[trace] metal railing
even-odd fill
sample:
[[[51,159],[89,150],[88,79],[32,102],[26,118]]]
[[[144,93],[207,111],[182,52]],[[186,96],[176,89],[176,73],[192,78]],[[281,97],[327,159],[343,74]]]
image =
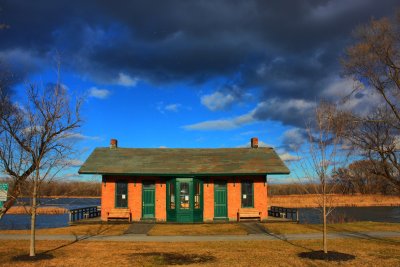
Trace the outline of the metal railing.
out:
[[[71,222],[79,220],[91,218],[98,217],[101,215],[101,208],[98,206],[90,206],[92,207],[88,207],[73,209],[69,210],[69,221]]]
[[[287,208],[283,207],[271,206],[269,210],[268,211],[268,215],[273,217],[290,219],[290,220],[299,222],[299,212],[297,208]]]

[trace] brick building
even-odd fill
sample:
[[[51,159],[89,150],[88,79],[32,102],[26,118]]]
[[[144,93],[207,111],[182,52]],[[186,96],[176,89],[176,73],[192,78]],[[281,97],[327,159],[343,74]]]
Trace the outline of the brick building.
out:
[[[102,193],[101,200],[102,220],[108,220],[114,212],[122,211],[135,221],[150,219],[151,220],[173,222],[198,222],[218,220],[237,221],[238,211],[256,210],[262,220],[267,218],[267,175],[280,174],[289,174],[289,170],[276,153],[273,148],[258,148],[258,138],[251,138],[251,148],[195,149],[177,149],[161,148],[157,149],[135,148],[118,148],[116,139],[112,139],[109,148],[96,148],[79,170],[79,174],[95,174],[102,175]]]

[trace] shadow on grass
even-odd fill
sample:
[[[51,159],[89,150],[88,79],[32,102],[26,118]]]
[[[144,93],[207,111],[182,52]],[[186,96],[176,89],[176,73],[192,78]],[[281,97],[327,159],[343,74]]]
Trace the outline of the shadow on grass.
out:
[[[302,252],[298,254],[299,257],[314,260],[323,260],[333,262],[340,262],[347,261],[355,259],[355,256],[350,254],[343,253],[332,251],[328,251],[328,253],[325,253],[321,250],[317,250],[319,251]]]
[[[50,260],[54,258],[55,257],[51,254],[44,253],[40,253],[35,256],[30,256],[25,254],[21,255],[17,255],[13,257],[12,256],[12,261],[17,262],[33,262],[45,260]]]
[[[181,265],[196,264],[200,264],[209,263],[215,261],[215,257],[210,255],[191,254],[169,253],[152,252],[150,253],[138,253],[130,254],[132,258],[139,257],[151,258],[151,259],[155,265]]]
[[[304,246],[297,244],[293,242],[292,242],[285,237],[284,236],[271,233],[267,233],[267,235],[269,235],[277,239],[289,244],[290,245],[307,250],[311,252],[313,252],[313,250]]]
[[[341,235],[355,238],[364,239],[372,241],[379,242],[394,244],[400,244],[400,240],[396,240],[388,238],[382,237],[373,236],[367,233],[363,232],[347,231],[343,231]]]
[[[102,224],[94,233],[89,231],[86,232],[86,234],[80,236],[75,233],[72,234],[75,236],[75,240],[72,241],[67,243],[45,251],[40,253],[37,253],[36,256],[30,256],[26,254],[18,255],[12,257],[12,261],[16,262],[21,261],[29,262],[33,262],[45,260],[50,260],[54,258],[54,255],[50,253],[53,252],[63,248],[74,244],[80,241],[82,241],[95,236],[100,235],[105,232],[111,228],[111,226],[105,226],[105,228]]]

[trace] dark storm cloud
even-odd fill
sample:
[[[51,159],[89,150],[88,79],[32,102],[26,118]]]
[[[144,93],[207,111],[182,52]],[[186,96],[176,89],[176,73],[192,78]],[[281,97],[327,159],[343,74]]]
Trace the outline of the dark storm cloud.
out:
[[[113,83],[121,73],[155,83],[182,81],[200,83],[212,78],[224,76],[228,80],[234,80],[243,91],[256,87],[260,90],[260,102],[286,103],[291,100],[293,113],[281,114],[271,111],[271,105],[259,105],[255,113],[257,119],[270,119],[279,120],[286,124],[299,125],[299,116],[307,110],[295,110],[300,106],[310,107],[301,101],[315,100],[321,93],[321,88],[327,87],[339,70],[338,58],[349,41],[351,31],[359,24],[365,24],[370,18],[392,15],[397,1],[348,0],[271,1],[82,1],[78,3],[63,0],[57,1],[49,0],[35,1],[9,0],[1,2],[0,22],[10,25],[9,29],[0,31],[0,60],[7,61],[12,71],[23,77],[27,74],[40,71],[42,67],[49,65],[55,53],[59,53],[65,67],[89,76],[98,82]]]

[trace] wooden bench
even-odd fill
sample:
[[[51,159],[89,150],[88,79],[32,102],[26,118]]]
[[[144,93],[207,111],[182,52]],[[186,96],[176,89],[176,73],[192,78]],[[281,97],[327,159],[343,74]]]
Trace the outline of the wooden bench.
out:
[[[253,219],[261,220],[261,212],[253,208],[243,208],[238,210],[238,221],[244,220],[248,220]]]
[[[130,223],[131,221],[131,214],[130,209],[125,209],[121,208],[117,209],[118,208],[114,209],[113,209],[108,212],[107,220],[109,221],[111,219],[119,219],[117,220],[123,219],[127,219]]]

